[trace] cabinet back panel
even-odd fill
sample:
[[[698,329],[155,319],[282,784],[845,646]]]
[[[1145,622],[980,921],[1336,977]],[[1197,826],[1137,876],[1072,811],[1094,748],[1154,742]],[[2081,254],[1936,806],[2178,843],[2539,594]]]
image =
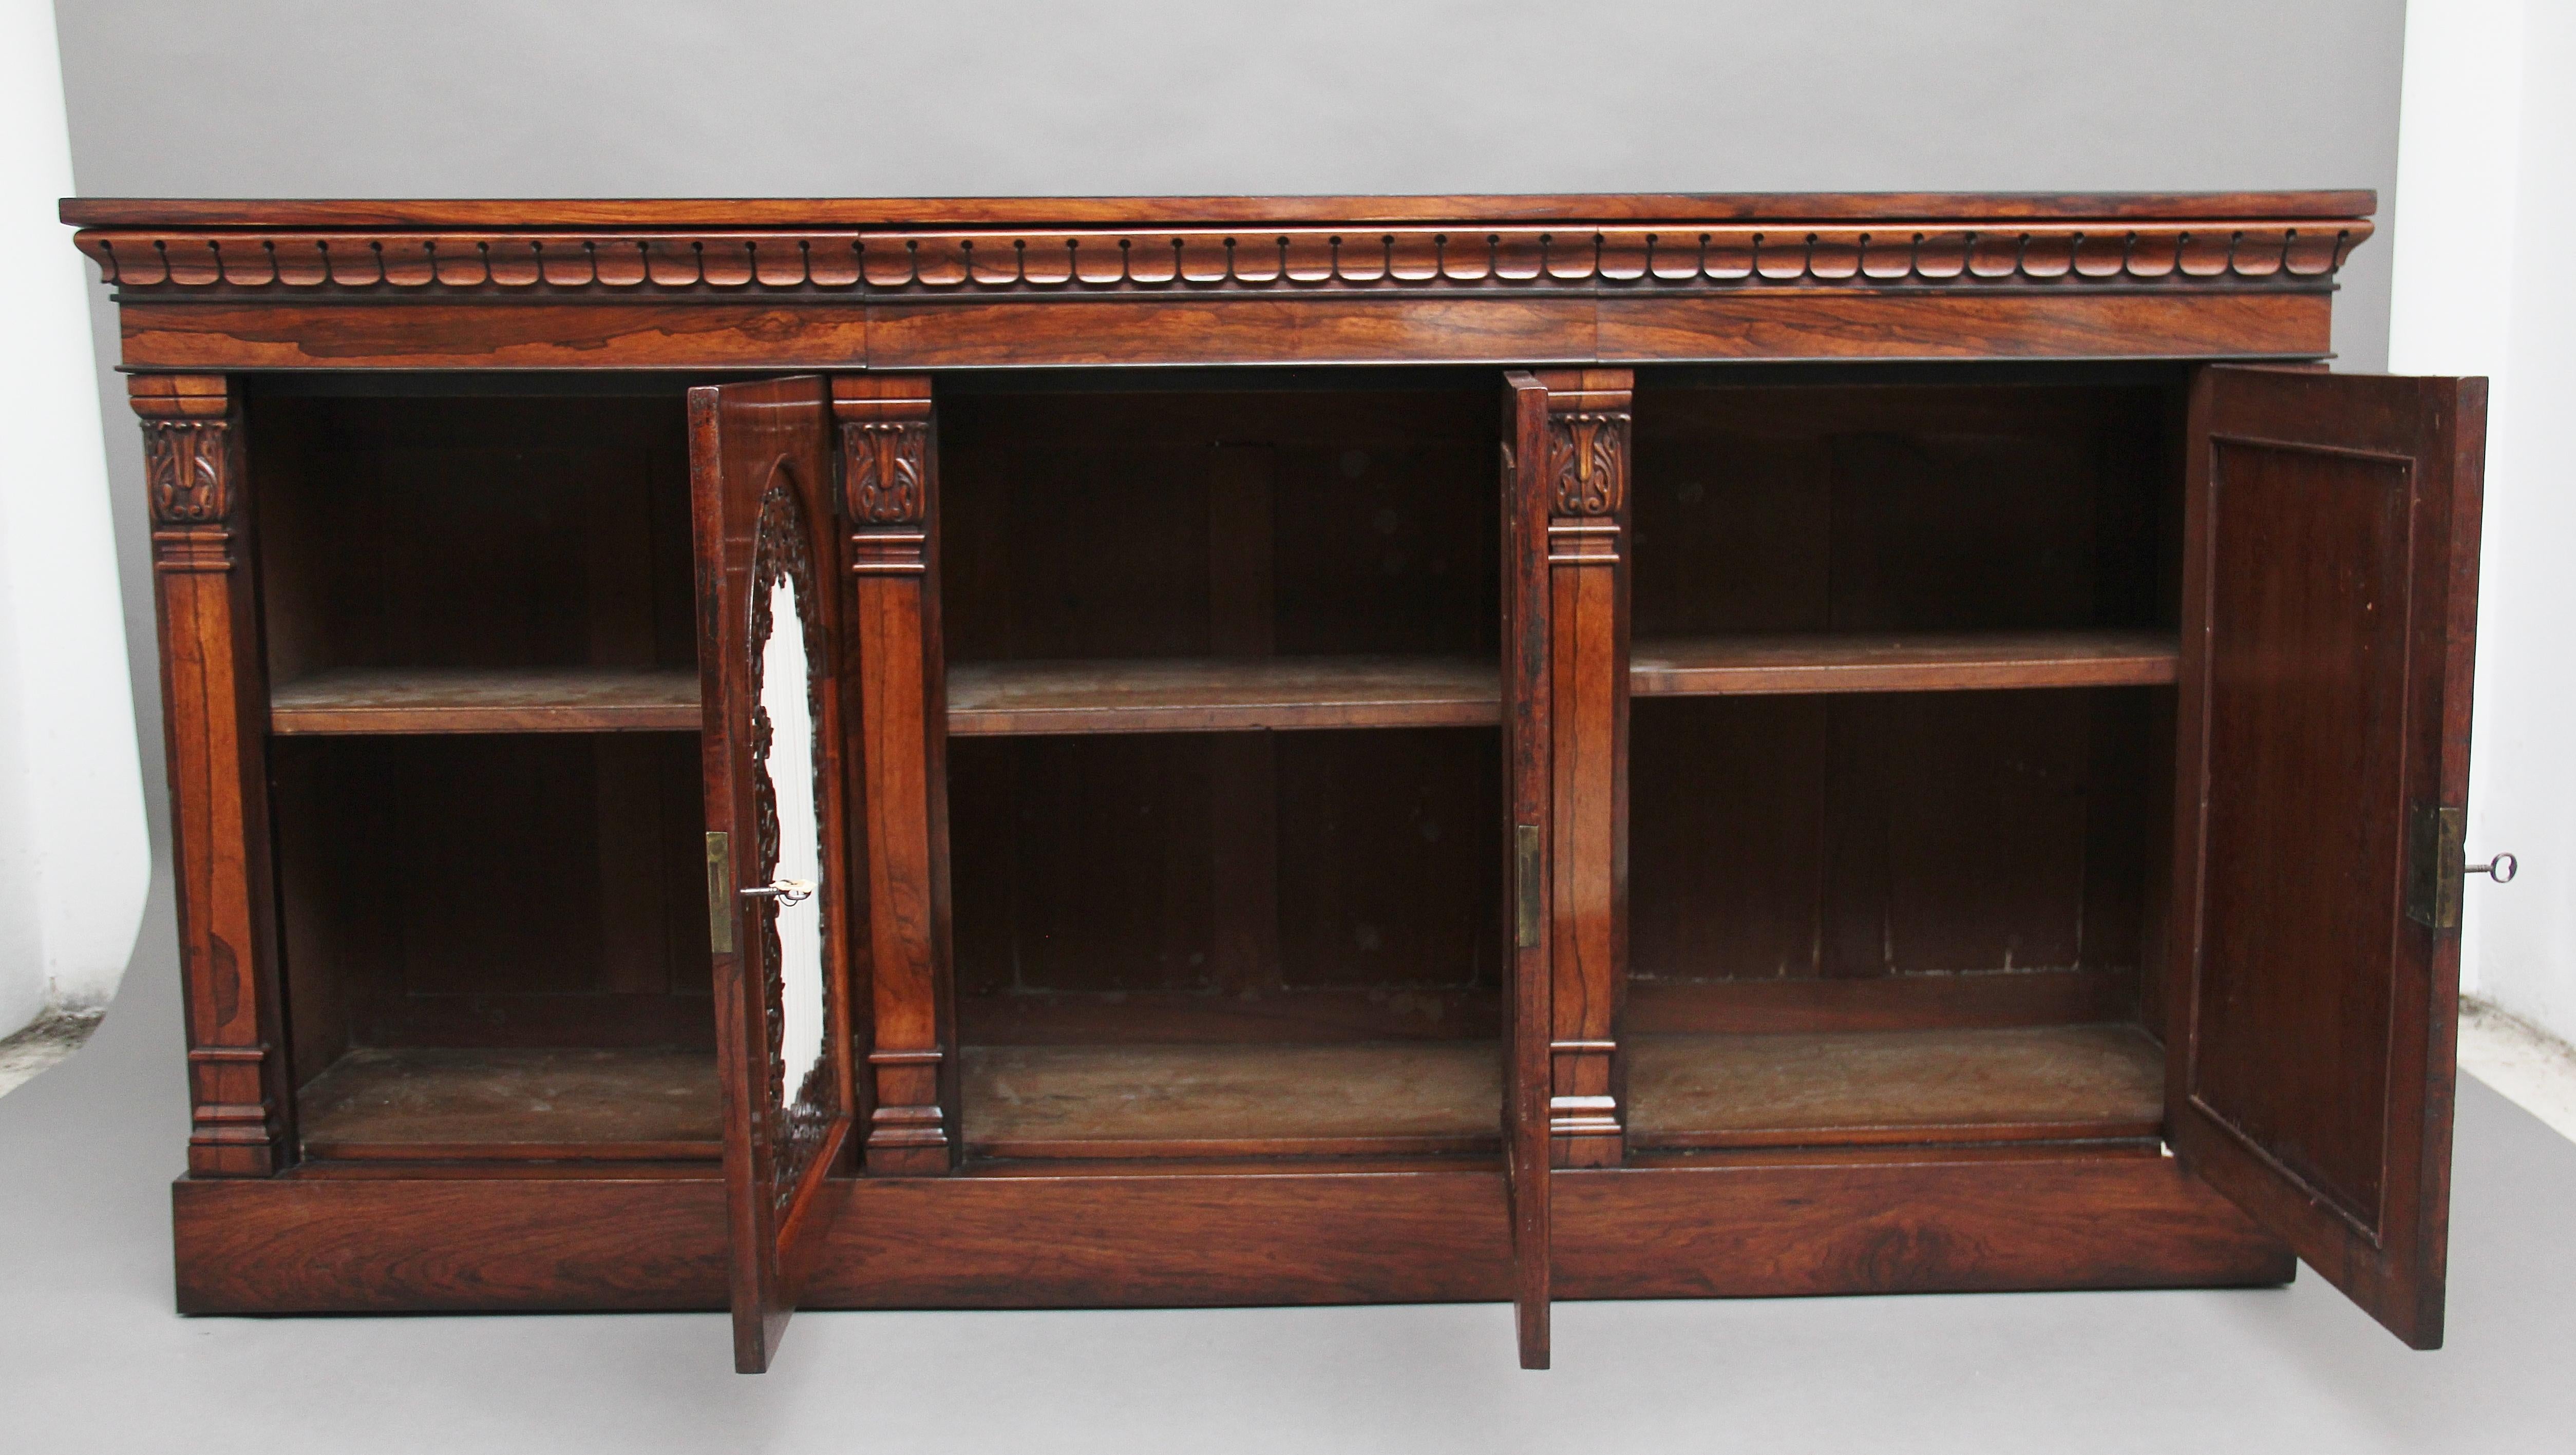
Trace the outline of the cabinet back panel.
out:
[[[1492,998],[1499,961],[1499,768],[1495,735],[1482,729],[958,739],[948,748],[956,979],[971,1027],[976,999],[1019,1001],[1018,1020],[1047,996],[1094,1001],[1066,1012],[1084,1040],[1100,1035],[1102,997],[1138,997],[1133,1038],[1157,1036],[1157,995],[1269,1004],[1308,993],[1347,991],[1379,999]],[[1490,1017],[1412,1016],[1392,1006],[1386,1033],[1450,1035],[1490,1031]],[[1204,1026],[1208,1017],[1174,1008],[1173,1018]]]
[[[250,464],[260,521],[262,586],[272,677],[281,682],[327,667],[690,666],[695,655],[683,409],[676,389],[669,398],[254,398]]]
[[[1488,392],[1355,390],[1248,394],[964,394],[940,406],[944,627],[950,661],[1109,657],[1493,651],[1498,627],[1494,404]]]
[[[1631,968],[1641,982],[1842,979],[2058,969],[2137,969],[2147,860],[2150,693],[2108,690],[1640,700],[1631,727],[1635,793],[1631,805]]]
[[[685,733],[278,740],[275,746],[281,893],[300,1075],[313,1075],[344,1046],[711,1046],[713,1032],[700,840],[702,814],[697,741]]]
[[[1655,389],[1648,380],[1636,391],[1633,625],[1638,637],[1907,629],[1952,630],[2170,625],[2173,606],[2158,585],[2168,462],[2162,435],[2168,403],[2159,389],[1859,386]]]
[[[1633,714],[1631,812],[1631,974],[1640,985],[1671,988],[1653,1003],[1657,1019],[1701,1029],[1908,1023],[2016,1024],[2134,1012],[2154,884],[2172,700],[2169,691],[2032,691],[1639,700]],[[1633,628],[1637,637],[2168,628],[2176,621],[2174,392],[2160,384],[1670,384],[1647,372],[1635,401]],[[2028,994],[2007,994],[1989,974],[2019,972]],[[1739,1017],[1724,991],[1744,986]]]

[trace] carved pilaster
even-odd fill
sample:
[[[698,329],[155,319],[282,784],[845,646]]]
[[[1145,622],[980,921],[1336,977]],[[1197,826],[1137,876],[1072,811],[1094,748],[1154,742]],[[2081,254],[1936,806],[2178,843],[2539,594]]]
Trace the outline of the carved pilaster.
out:
[[[1549,1051],[1551,1163],[1563,1167],[1616,1167],[1624,1157],[1625,1075],[1614,1033],[1626,978],[1626,761],[1628,704],[1628,529],[1632,375],[1626,370],[1540,371],[1549,392],[1546,439],[1550,505],[1547,540],[1552,741],[1550,892],[1552,1003]]]
[[[286,1074],[281,1058],[265,766],[266,692],[247,555],[239,410],[222,376],[133,376],[129,399],[141,421],[151,517],[192,1101],[189,1169],[196,1176],[264,1176],[287,1163]]]
[[[850,582],[850,679],[856,686],[872,963],[873,1033],[866,1057],[872,1105],[864,1152],[869,1173],[931,1175],[948,1170],[956,1155],[957,1078],[948,916],[944,672],[938,612],[936,458],[929,380],[923,376],[850,375],[834,381],[834,407],[843,450],[839,507],[848,529],[844,559]]]
[[[1580,516],[1625,521],[1631,417],[1625,408],[1570,407],[1560,411],[1554,406],[1559,398],[1596,405],[1608,398],[1627,399],[1627,393],[1558,395],[1552,389],[1548,433],[1548,468],[1552,486],[1552,514],[1557,517]]]

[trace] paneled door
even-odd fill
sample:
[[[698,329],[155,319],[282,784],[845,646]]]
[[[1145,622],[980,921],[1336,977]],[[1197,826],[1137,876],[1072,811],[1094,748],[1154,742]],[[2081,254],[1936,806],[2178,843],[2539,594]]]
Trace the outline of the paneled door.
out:
[[[689,417],[703,700],[708,892],[725,1133],[724,1152],[736,1366],[760,1373],[773,1357],[812,1257],[825,1238],[848,1186],[834,1179],[858,1119],[851,1053],[851,908],[840,681],[840,630],[832,504],[832,415],[826,380],[803,377],[690,390]]]
[[[2168,1039],[2168,1120],[2175,1152],[2409,1344],[2437,1348],[2443,1322],[2465,806],[2486,387],[2482,379],[2416,379],[2213,366],[2200,374],[2192,400],[2180,704],[2175,996]]]

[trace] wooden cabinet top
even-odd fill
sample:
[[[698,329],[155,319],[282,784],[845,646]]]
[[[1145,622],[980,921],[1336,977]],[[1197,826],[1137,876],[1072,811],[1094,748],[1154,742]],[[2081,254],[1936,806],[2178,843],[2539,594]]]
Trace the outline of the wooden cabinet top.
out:
[[[921,368],[1248,363],[1648,363],[1665,361],[2016,358],[2312,358],[2325,354],[2335,273],[2371,231],[2369,191],[2178,194],[1637,194],[1530,196],[653,200],[260,201],[68,199],[61,212],[124,306],[126,367],[160,372],[271,369]]]
[[[1476,195],[702,199],[306,199],[284,200],[73,198],[60,205],[63,222],[87,228],[424,229],[701,229],[926,226],[1033,227],[1056,225],[1158,227],[1227,224],[1645,222],[1833,222],[2051,220],[2199,221],[2251,219],[2358,222],[2375,211],[2376,193],[2366,190],[2172,193],[1685,193]]]

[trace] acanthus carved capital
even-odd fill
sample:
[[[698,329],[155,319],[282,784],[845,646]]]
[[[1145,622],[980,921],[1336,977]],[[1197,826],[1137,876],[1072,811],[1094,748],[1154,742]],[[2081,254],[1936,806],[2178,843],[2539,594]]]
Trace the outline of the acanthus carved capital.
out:
[[[919,524],[925,517],[927,495],[925,476],[928,453],[928,424],[920,420],[861,420],[843,422],[844,494],[848,514],[854,522],[870,525]]]
[[[166,527],[221,524],[230,514],[232,486],[228,461],[229,425],[222,421],[171,421],[148,419],[143,422],[146,474],[154,524]]]
[[[1629,415],[1626,411],[1585,411],[1550,415],[1548,422],[1548,476],[1552,483],[1552,513],[1561,516],[1616,516],[1624,509],[1627,486]]]

